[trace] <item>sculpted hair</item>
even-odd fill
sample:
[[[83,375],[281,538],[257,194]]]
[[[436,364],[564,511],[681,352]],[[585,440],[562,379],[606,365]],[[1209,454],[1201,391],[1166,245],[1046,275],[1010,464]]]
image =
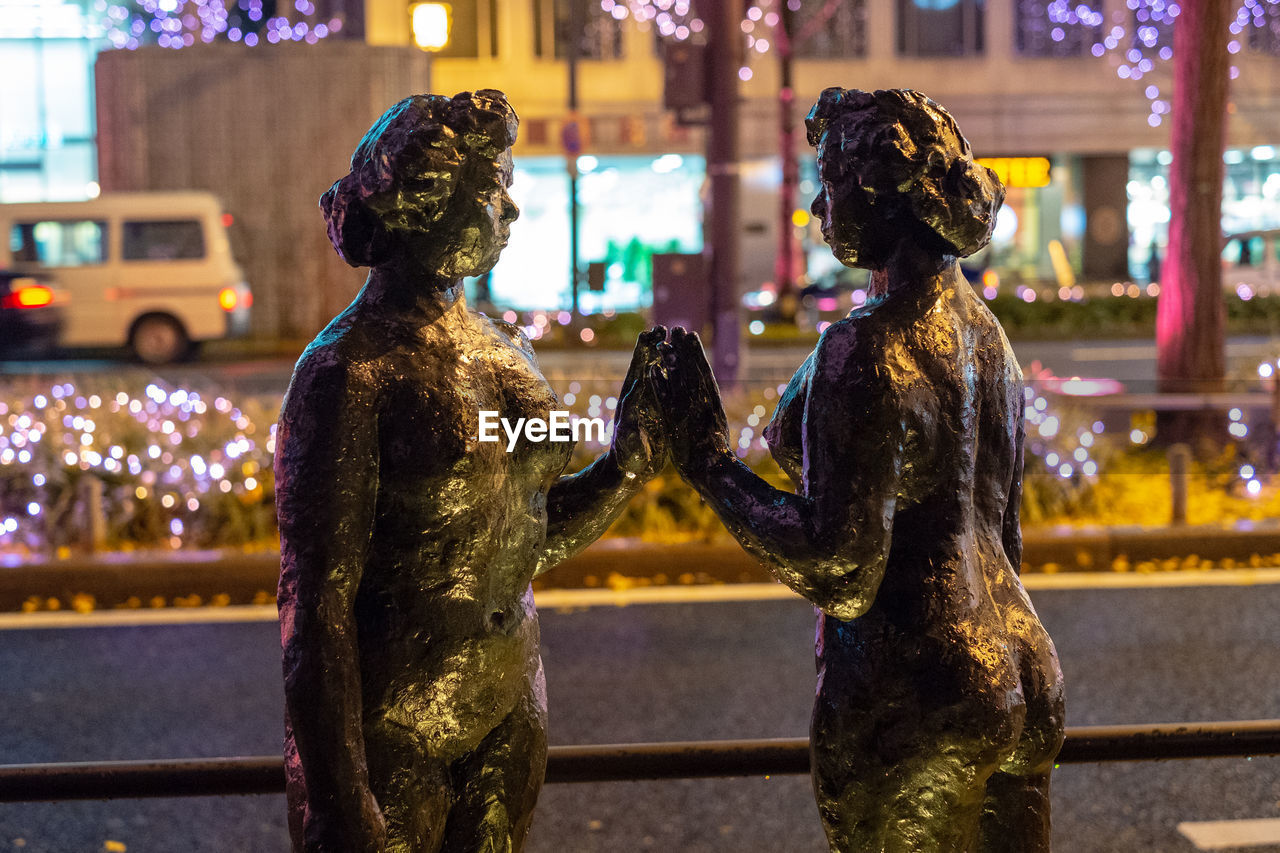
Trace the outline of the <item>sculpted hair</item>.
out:
[[[493,161],[515,142],[518,118],[502,93],[492,90],[480,90],[452,96],[418,95],[405,98],[386,111],[364,135],[352,156],[350,172],[321,196],[320,205],[327,224],[329,238],[340,256],[351,266],[375,266],[387,259],[397,231],[419,229],[442,218],[469,158]],[[405,200],[406,193],[412,193],[412,204]]]
[[[1005,190],[994,172],[974,161],[970,147],[948,111],[915,90],[899,89],[870,92],[833,87],[825,90],[806,118],[807,137],[825,163],[825,174],[837,180],[854,181],[867,195],[867,202],[887,216],[907,214],[940,240],[943,251],[963,257],[978,251],[989,241]]]

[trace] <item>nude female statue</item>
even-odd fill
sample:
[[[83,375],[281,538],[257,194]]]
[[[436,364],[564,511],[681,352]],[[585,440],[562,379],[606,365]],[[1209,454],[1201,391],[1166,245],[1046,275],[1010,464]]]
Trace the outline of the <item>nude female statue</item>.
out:
[[[353,155],[351,171],[320,200],[334,246],[351,265],[373,267],[359,296],[307,348],[296,367],[281,414],[275,465],[282,554],[279,596],[286,706],[286,755],[291,833],[295,851],[342,853],[520,850],[545,768],[546,699],[530,579],[596,539],[666,457],[645,372],[665,331],[644,334],[623,387],[611,449],[575,476],[562,477],[572,442],[478,442],[478,412],[546,419],[558,400],[541,374],[528,341],[516,327],[467,310],[461,280],[493,268],[518,212],[508,194],[517,117],[500,92],[483,90],[450,98],[420,94],[397,103],[368,132]]]
[[[821,189],[811,208],[840,262],[872,270],[869,302],[829,328],[789,385],[765,434],[775,458],[799,488],[797,495],[772,488],[732,456],[715,382],[696,337],[675,329],[652,376],[667,425],[672,456],[684,477],[712,504],[729,530],[783,582],[817,605],[818,686],[811,731],[812,771],[818,805],[831,850],[853,852],[1049,851],[1049,773],[1064,736],[1063,686],[1055,651],[1018,579],[1024,404],[1021,372],[999,324],[961,276],[956,260],[987,243],[1004,191],[992,172],[977,164],[950,115],[917,92],[827,89],[807,118],[808,140],[818,148]]]

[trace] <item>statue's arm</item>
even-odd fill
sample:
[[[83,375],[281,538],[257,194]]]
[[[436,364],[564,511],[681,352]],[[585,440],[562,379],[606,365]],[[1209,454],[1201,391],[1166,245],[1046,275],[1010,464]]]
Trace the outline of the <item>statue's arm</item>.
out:
[[[803,425],[807,495],[799,495],[774,488],[734,457],[726,440],[705,441],[699,436],[722,431],[694,423],[684,438],[696,445],[683,464],[684,442],[672,436],[672,453],[685,476],[711,506],[744,548],[770,567],[779,580],[837,618],[850,619],[866,611],[878,590],[888,553],[902,461],[903,424],[894,412],[886,371],[876,364],[862,363],[849,350],[851,331],[845,330],[823,336],[814,366]],[[705,365],[705,359],[696,344],[675,355],[679,362]],[[675,382],[684,387],[697,387],[701,381],[681,375]],[[679,418],[678,408],[699,405],[690,399],[667,411],[670,418]],[[674,387],[669,381],[662,395],[665,406]]]
[[[624,471],[618,464],[611,448],[578,473],[562,477],[550,488],[547,501],[547,535],[545,547],[539,558],[535,574],[541,574],[585,548],[601,536],[621,513],[630,499],[640,490],[646,480],[633,473]]]
[[[286,713],[291,724],[307,790],[306,836],[311,849],[365,851],[381,850],[385,831],[381,814],[370,790],[363,742],[361,679],[353,606],[371,536],[378,479],[377,427],[367,384],[354,382],[350,368],[340,364],[319,365],[304,356],[291,383],[278,428],[275,467],[282,564],[279,593]]]
[[[611,447],[580,472],[559,478],[549,491],[547,501],[547,539],[536,569],[538,575],[580,551],[599,538],[622,512],[629,501],[666,463],[666,447],[657,407],[647,376],[649,367],[657,361],[657,343],[665,337],[665,329],[657,328],[641,334],[620,394]]]
[[[1019,383],[1016,405],[1012,415],[1015,421],[1015,430],[1013,470],[1003,517],[1002,539],[1005,552],[1015,574],[1019,574],[1021,569],[1022,549],[1022,537],[1020,525],[1020,507],[1023,489],[1024,461],[1025,419],[1021,405],[1023,401],[1021,386]]]
[[[763,432],[773,458],[797,487],[801,485],[803,473],[803,422],[805,406],[809,395],[812,372],[817,353],[816,348],[792,377],[780,398],[770,421]]]

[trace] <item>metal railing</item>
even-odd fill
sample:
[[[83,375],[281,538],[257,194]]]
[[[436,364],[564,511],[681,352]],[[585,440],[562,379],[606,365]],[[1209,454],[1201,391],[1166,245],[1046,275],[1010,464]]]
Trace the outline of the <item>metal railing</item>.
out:
[[[283,759],[274,755],[249,757],[14,765],[0,766],[0,803],[54,800],[277,794],[285,790]],[[801,774],[809,773],[808,739],[802,738],[605,745],[553,746],[548,750],[547,783],[572,783]],[[1071,727],[1058,760],[1059,764],[1280,755],[1280,719],[1155,725]]]

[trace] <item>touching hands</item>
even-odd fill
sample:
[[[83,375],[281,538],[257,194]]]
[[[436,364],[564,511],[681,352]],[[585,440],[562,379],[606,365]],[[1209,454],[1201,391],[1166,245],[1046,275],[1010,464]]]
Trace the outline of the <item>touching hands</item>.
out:
[[[726,416],[715,379],[697,334],[678,327],[672,327],[670,341],[658,344],[659,363],[650,370],[649,376],[660,411],[673,461],[686,481],[700,480],[718,459],[730,454]]]
[[[667,331],[662,325],[640,334],[619,397],[619,404],[615,420],[612,450],[620,470],[647,480],[657,474],[666,463],[667,451],[666,433],[661,421],[661,413],[648,376],[659,364],[659,346],[665,339]]]

